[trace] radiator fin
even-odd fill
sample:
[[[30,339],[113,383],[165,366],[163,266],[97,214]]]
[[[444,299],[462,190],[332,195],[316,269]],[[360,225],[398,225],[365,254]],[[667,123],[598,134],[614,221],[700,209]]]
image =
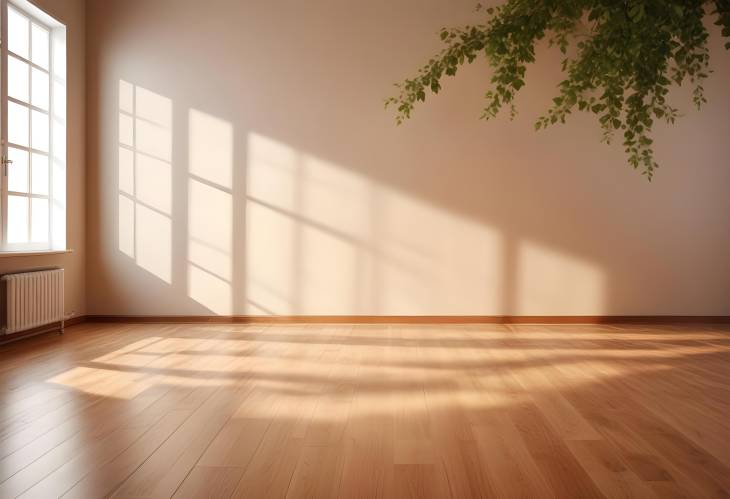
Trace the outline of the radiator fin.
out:
[[[46,270],[5,275],[1,278],[4,282],[6,293],[6,316],[5,333],[9,334],[23,331],[63,320],[64,316],[64,276],[63,269]]]

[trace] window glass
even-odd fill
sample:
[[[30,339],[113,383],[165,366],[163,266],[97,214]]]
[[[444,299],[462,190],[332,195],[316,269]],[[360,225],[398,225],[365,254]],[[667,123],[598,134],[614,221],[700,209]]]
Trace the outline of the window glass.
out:
[[[47,152],[49,148],[49,123],[47,114],[34,110],[32,113],[32,133],[31,142],[32,148],[42,151]]]
[[[46,69],[49,69],[49,34],[47,30],[35,24],[32,24],[31,32],[32,46],[31,44],[32,58],[32,62]]]
[[[29,65],[13,56],[9,54],[7,67],[8,75],[8,95],[13,98],[26,102],[29,102]]]
[[[12,0],[1,1],[0,17],[3,21],[2,59],[3,95],[4,148],[8,161],[2,193],[0,216],[0,251],[16,251],[65,248],[66,242],[66,27],[37,11],[37,6],[17,7]]]
[[[28,241],[29,202],[29,198],[20,196],[8,195],[8,224],[7,237],[8,243],[24,243]]]
[[[12,147],[8,147],[8,159],[13,162],[7,166],[8,177],[8,190],[13,192],[28,193],[28,177],[29,171],[28,152],[23,150]]]
[[[48,156],[40,153],[33,153],[32,156],[31,183],[31,193],[38,195],[49,195],[49,169]]]
[[[12,8],[8,8],[8,49],[12,52],[26,59],[29,59],[29,31],[30,27],[29,19]]]
[[[12,102],[8,102],[7,106],[8,112],[8,142],[22,146],[29,146],[29,111],[28,107]]]
[[[49,229],[49,207],[47,199],[34,198],[31,200],[32,206],[32,215],[31,238],[31,242],[44,242],[48,241]]]
[[[45,72],[36,68],[32,68],[32,75],[31,82],[32,80],[31,93],[31,103],[35,106],[47,111],[49,108],[49,96],[50,90],[48,73]]]

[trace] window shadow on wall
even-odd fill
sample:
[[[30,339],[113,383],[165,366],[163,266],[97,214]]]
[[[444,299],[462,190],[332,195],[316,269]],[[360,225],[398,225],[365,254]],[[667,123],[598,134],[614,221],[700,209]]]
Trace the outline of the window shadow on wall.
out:
[[[600,310],[603,298],[604,276],[598,266],[527,238],[513,238],[510,233],[313,154],[257,132],[237,132],[231,122],[196,108],[174,104],[172,99],[125,80],[119,80],[118,213],[118,250],[170,288],[160,290],[185,312],[194,303],[197,311],[214,315],[449,315],[550,314],[568,301],[579,310]],[[560,295],[555,293],[555,283],[562,283]],[[173,136],[183,140],[173,148]]]

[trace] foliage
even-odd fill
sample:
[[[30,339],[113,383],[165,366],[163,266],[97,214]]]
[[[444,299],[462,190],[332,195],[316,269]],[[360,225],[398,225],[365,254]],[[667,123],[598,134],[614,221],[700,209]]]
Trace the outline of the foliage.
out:
[[[709,75],[708,31],[703,22],[708,15],[722,28],[722,36],[730,38],[730,0],[508,0],[500,6],[476,10],[486,16],[485,23],[458,28],[443,28],[439,34],[445,48],[420,69],[416,77],[397,84],[400,94],[386,100],[386,105],[396,106],[398,124],[410,117],[416,103],[426,99],[427,92],[438,93],[444,76],[454,76],[459,67],[484,55],[493,71],[482,118],[494,118],[505,105],[515,117],[514,96],[525,84],[526,66],[535,61],[536,43],[545,38],[563,54],[562,69],[565,76],[549,109],[534,123],[537,130],[556,123],[563,123],[575,109],[595,114],[602,128],[604,141],[610,142],[616,131],[621,131],[628,162],[651,180],[657,167],[652,148],[651,133],[655,118],[674,123],[679,111],[666,101],[670,87],[688,82],[692,85],[694,105],[699,108],[706,102],[702,83]]]

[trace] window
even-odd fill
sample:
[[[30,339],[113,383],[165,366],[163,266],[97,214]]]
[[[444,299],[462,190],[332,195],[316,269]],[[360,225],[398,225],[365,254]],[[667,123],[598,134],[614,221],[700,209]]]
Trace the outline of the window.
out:
[[[66,122],[65,29],[63,25],[25,0],[0,0],[2,4],[2,121],[0,128],[2,147],[2,202],[0,209],[2,216],[2,237],[0,251],[36,251],[65,249],[66,201],[65,185],[66,165]]]

